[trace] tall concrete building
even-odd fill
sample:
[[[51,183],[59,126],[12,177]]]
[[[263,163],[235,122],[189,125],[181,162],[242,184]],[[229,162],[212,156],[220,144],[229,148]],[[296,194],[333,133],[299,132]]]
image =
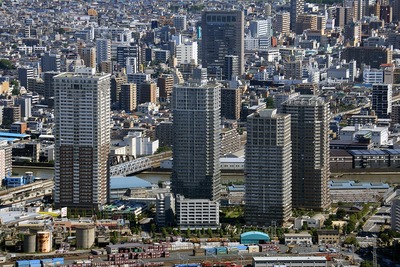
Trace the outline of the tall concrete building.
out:
[[[375,113],[378,117],[379,118],[389,118],[391,113],[392,107],[392,85],[390,84],[373,84],[372,93],[372,108],[375,112]]]
[[[221,192],[221,182],[220,161],[219,163],[221,141],[220,137],[221,129],[220,122],[221,118],[220,114],[221,98],[220,84],[212,83],[209,84],[188,86],[183,85],[174,87],[172,94],[173,126],[173,157],[174,161],[171,179],[172,185],[172,191],[175,195],[179,194],[191,199],[204,199],[219,200]]]
[[[330,197],[328,184],[330,171],[329,166],[329,124],[330,118],[329,103],[327,103],[321,98],[310,95],[300,95],[299,97],[291,99],[283,103],[283,113],[291,115],[292,160],[292,205],[296,208],[323,210],[330,206]]]
[[[239,76],[238,70],[238,66],[239,62],[238,56],[228,55],[226,55],[224,59],[223,78],[223,79],[227,80],[231,80],[234,79]]]
[[[137,104],[146,103],[146,102],[157,103],[157,84],[149,81],[144,81],[146,82],[141,83],[137,91]]]
[[[84,47],[80,49],[80,55],[83,60],[86,67],[95,68],[96,68],[96,48],[94,47]]]
[[[159,89],[159,93],[160,101],[163,102],[167,100],[168,99],[170,99],[173,86],[174,82],[173,76],[170,74],[162,74],[161,77],[158,77],[157,82],[157,86]]]
[[[290,29],[293,31],[295,31],[297,19],[300,15],[304,14],[304,0],[291,0],[290,3]]]
[[[96,57],[97,65],[99,65],[103,62],[107,62],[111,61],[111,41],[107,39],[97,39],[96,42]]]
[[[286,114],[278,114],[276,109],[265,109],[252,114],[247,119],[247,137],[246,150],[245,173],[245,219],[247,224],[252,225],[266,226],[273,225],[281,225],[288,220],[291,215],[292,205],[292,192],[291,183],[292,179],[291,144],[291,124],[290,115]]]
[[[180,31],[185,31],[187,28],[187,19],[186,15],[174,15],[173,20],[173,24],[176,29]]]
[[[203,12],[201,26],[202,24],[202,39],[201,54],[202,66],[205,67],[210,75],[215,75],[223,70],[225,56],[229,55],[238,56],[238,69],[237,71],[241,76],[244,72],[244,15],[243,11],[233,10],[231,11],[207,11]]]
[[[110,142],[110,74],[95,74],[92,69],[83,69],[78,73],[62,73],[54,77],[55,93],[55,187],[54,202],[57,207],[68,207],[91,212],[98,209],[102,205],[108,202],[109,196],[109,164]]]
[[[52,54],[49,52],[47,52],[43,54],[41,58],[41,70],[42,72],[53,71],[59,72],[61,67],[61,60],[60,55],[56,54]]]
[[[27,90],[28,86],[28,79],[30,78],[34,78],[34,69],[29,67],[22,67],[18,68],[18,79],[20,83],[20,86],[22,86],[26,88]]]
[[[281,12],[283,13],[277,13],[276,16],[276,29],[277,33],[285,34],[289,34],[290,32],[290,13],[286,12]]]
[[[136,97],[137,95],[136,84],[128,83],[126,84],[122,84],[121,87],[120,98],[119,96],[120,106],[121,110],[125,110],[127,112],[131,112],[135,110],[137,102]]]
[[[240,118],[241,102],[241,89],[239,88],[222,88],[221,91],[221,117],[226,119],[233,120],[239,120]]]

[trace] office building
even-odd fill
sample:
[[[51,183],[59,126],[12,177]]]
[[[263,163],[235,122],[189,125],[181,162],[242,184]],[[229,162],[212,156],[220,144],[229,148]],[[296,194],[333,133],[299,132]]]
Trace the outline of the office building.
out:
[[[116,75],[111,77],[111,82],[110,80],[111,86],[111,103],[115,103],[119,102],[120,99],[121,85],[127,83],[127,82],[129,83],[131,82],[127,81],[127,77],[124,75],[120,73],[119,73]],[[137,89],[137,86],[136,87]]]
[[[14,106],[6,106],[3,108],[2,121],[2,125],[6,127],[6,128],[10,127],[13,122],[21,121],[21,107],[18,105]]]
[[[341,54],[341,59],[347,60],[345,61],[348,62],[355,60],[358,68],[359,68],[364,64],[368,65],[372,68],[376,68],[376,69],[380,68],[380,64],[388,64],[392,63],[392,52],[393,52],[390,48],[382,47],[345,47]]]
[[[283,13],[277,13],[276,16],[276,29],[277,33],[285,34],[289,34],[290,32],[290,13],[286,12],[281,12]]]
[[[120,108],[121,110],[125,110],[125,112],[133,112],[136,108],[137,101],[136,98],[137,95],[136,84],[122,84],[121,86],[120,99],[119,97],[120,104]]]
[[[299,97],[291,99],[283,103],[283,113],[291,115],[292,158],[292,205],[296,208],[300,208],[322,210],[329,208],[330,204],[330,197],[328,185],[330,171],[329,166],[329,124],[330,118],[329,103],[327,103],[321,98],[309,95],[300,95]]]
[[[138,86],[139,90],[137,90],[137,96],[138,102],[137,104],[145,103],[149,102],[153,103],[157,103],[157,87],[156,83],[150,82],[151,81],[147,81],[142,83],[141,83],[139,87]]]
[[[47,72],[44,72],[43,75],[43,82],[44,80],[43,89],[43,96],[48,100],[49,98],[54,96],[54,76],[55,76],[61,73],[58,72],[51,71]]]
[[[239,62],[238,56],[228,55],[224,58],[223,78],[223,79],[227,80],[231,80],[234,79],[239,76],[238,70],[238,66]]]
[[[117,46],[116,51],[116,59],[119,69],[127,67],[126,66],[126,60],[128,57],[131,58],[136,58],[138,59],[138,63],[140,63],[139,58],[140,60],[140,47],[136,44],[131,44],[129,45],[121,45]]]
[[[32,108],[32,105],[31,98],[24,96],[20,97],[15,100],[15,104],[16,106],[20,106],[20,111],[21,119],[25,121],[26,121],[32,116],[31,112]]]
[[[185,31],[187,28],[187,20],[186,15],[174,15],[173,20],[173,24],[176,29],[176,30],[181,31]]]
[[[247,137],[246,150],[245,173],[245,219],[247,224],[252,225],[266,226],[275,225],[282,225],[287,222],[291,214],[292,207],[291,182],[292,181],[291,174],[292,170],[291,165],[291,124],[290,115],[286,114],[278,114],[276,109],[265,109],[252,114],[247,119]]]
[[[397,232],[400,231],[400,197],[398,196],[397,196],[393,199],[391,207],[391,228],[392,230]]]
[[[165,101],[171,97],[172,90],[174,82],[173,76],[169,74],[162,74],[162,76],[157,79],[157,86],[159,89],[159,93],[160,101],[164,102]]]
[[[379,119],[384,118],[389,118],[390,116],[391,111],[392,107],[392,85],[390,84],[373,84],[372,93],[372,108],[375,112]]]
[[[92,212],[99,209],[101,205],[107,203],[109,198],[109,164],[110,142],[110,74],[95,74],[92,69],[82,69],[75,73],[63,73],[54,77],[55,89],[55,176],[55,187],[54,200],[56,207],[67,207]]]
[[[175,216],[175,199],[172,193],[159,193],[156,197],[156,224],[159,226],[174,226]]]
[[[196,66],[198,62],[198,43],[196,42],[189,42],[191,43],[186,43],[180,44],[176,46],[176,56],[177,64],[184,64],[193,62]]]
[[[111,41],[107,39],[97,39],[96,42],[96,59],[97,65],[99,65],[103,62],[107,62],[111,61]]]
[[[299,80],[302,79],[303,72],[302,61],[298,60],[294,60],[296,61],[289,61],[284,63],[284,75],[285,79],[295,79]]]
[[[239,88],[221,88],[221,117],[230,120],[239,120],[240,118],[241,102],[241,89]]]
[[[94,47],[84,47],[80,49],[79,48],[80,53],[80,57],[83,59],[85,67],[96,68],[96,48]]]
[[[18,68],[18,77],[19,83],[21,87],[25,87],[27,90],[28,86],[28,79],[33,78],[34,78],[34,72],[33,68],[25,67],[20,67],[22,68]]]
[[[269,19],[263,20],[255,20],[250,22],[250,26],[249,27],[250,33],[253,38],[264,37],[262,36],[267,36],[271,37],[272,35],[272,23],[270,17]]]
[[[155,136],[157,140],[158,138],[160,147],[162,147],[166,146],[171,147],[173,143],[173,123],[170,121],[164,121],[155,126]]]
[[[221,176],[219,159],[221,142],[220,136],[221,130],[220,123],[221,119],[220,115],[221,97],[220,84],[210,83],[204,85],[182,86],[175,86],[173,90],[172,100],[173,120],[173,155],[174,161],[171,179],[172,185],[172,192],[176,195],[182,195],[188,198],[197,199],[204,199],[219,200],[221,192]]]
[[[1,141],[0,142],[0,177],[4,178],[5,177],[10,177],[12,174],[12,146],[7,140],[3,140]]]
[[[190,199],[186,198],[182,195],[176,195],[176,201],[177,223],[180,229],[216,229],[220,227],[219,220],[219,202],[206,199]]]
[[[241,75],[244,73],[244,12],[235,10],[233,11],[207,11],[203,12],[201,26],[202,24],[202,43],[201,52],[202,56],[201,58],[203,67],[207,68],[209,75],[214,75],[224,68],[224,57],[228,55],[238,56],[238,74]]]
[[[296,34],[300,35],[301,33],[302,35],[305,30],[317,30],[317,16],[315,15],[306,14],[302,14],[297,16],[297,20],[295,26],[295,30]]]
[[[61,67],[61,62],[60,55],[56,54],[52,54],[49,52],[47,52],[43,54],[41,58],[41,71],[43,72],[52,71],[59,72]]]
[[[298,17],[299,16],[304,14],[304,0],[291,0],[290,3],[290,29],[293,31],[295,31],[297,19]]]

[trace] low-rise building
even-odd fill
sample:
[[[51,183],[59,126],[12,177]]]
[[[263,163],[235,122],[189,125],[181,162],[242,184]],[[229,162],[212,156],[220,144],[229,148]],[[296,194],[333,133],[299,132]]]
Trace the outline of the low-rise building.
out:
[[[253,257],[253,262],[252,266],[257,267],[272,267],[281,266],[302,267],[327,267],[327,261],[326,257],[318,256],[297,256],[279,257],[273,256],[275,257]]]
[[[290,233],[284,234],[284,238],[285,242],[286,245],[293,244],[298,244],[296,245],[305,244],[312,244],[312,237],[309,233],[305,232],[300,232],[302,233]]]
[[[181,195],[177,195],[176,200],[177,222],[178,226],[182,229],[203,229],[216,229],[220,227],[219,220],[219,202],[206,199],[188,199]]]
[[[338,244],[340,239],[339,239],[340,237],[339,230],[335,229],[328,229],[324,230],[317,230],[317,240],[318,244]]]

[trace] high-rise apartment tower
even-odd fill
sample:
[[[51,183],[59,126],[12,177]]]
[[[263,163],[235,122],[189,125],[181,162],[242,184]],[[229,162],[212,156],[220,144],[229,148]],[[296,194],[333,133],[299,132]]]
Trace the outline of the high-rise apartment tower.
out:
[[[278,114],[276,109],[265,109],[258,112],[254,113],[247,117],[247,137],[246,150],[245,173],[245,219],[247,224],[252,225],[266,226],[275,225],[281,225],[288,220],[291,215],[292,205],[292,197],[291,178],[292,174],[291,149],[291,124],[290,115],[286,114]]]
[[[221,128],[220,123],[221,117],[220,113],[221,101],[220,84],[209,83],[204,85],[183,86],[175,86],[172,93],[173,125],[173,157],[174,161],[171,179],[172,185],[172,192],[176,195],[183,195],[187,198],[219,200],[221,192],[220,161],[219,163],[221,141],[220,136]]]
[[[330,198],[328,184],[330,171],[329,164],[329,126],[330,116],[329,103],[327,103],[321,98],[310,95],[300,95],[299,97],[290,99],[283,104],[283,113],[291,115],[292,160],[292,205],[296,208],[323,210],[330,206]]]
[[[54,200],[57,207],[68,207],[87,210],[98,210],[100,206],[106,203],[109,198],[109,164],[110,142],[110,74],[97,74],[92,72],[93,70],[84,69],[79,73],[63,73],[54,77],[55,93],[55,150],[56,154],[55,165],[55,189]]]

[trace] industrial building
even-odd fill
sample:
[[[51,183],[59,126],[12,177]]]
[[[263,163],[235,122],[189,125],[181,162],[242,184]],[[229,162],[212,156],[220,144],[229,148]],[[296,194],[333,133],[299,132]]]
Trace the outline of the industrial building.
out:
[[[251,232],[246,232],[240,235],[240,243],[245,245],[256,244],[262,244],[270,241],[270,238],[268,234],[261,232],[253,231],[249,231]]]
[[[327,267],[327,261],[326,257],[310,256],[290,256],[286,257],[282,256],[283,257],[253,257],[253,261],[252,266],[255,267],[273,267],[280,266],[301,267]]]

